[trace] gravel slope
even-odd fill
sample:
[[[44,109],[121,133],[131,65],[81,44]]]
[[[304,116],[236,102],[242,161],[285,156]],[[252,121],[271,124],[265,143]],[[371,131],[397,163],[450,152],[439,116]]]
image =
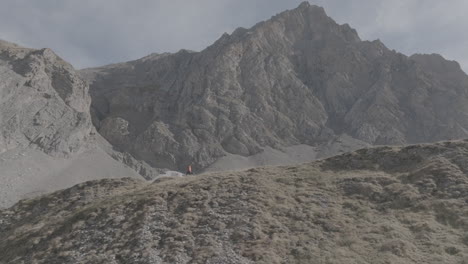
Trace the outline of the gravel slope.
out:
[[[0,154],[0,178],[2,183],[0,187],[0,208],[10,207],[19,200],[29,197],[34,197],[41,194],[70,187],[81,182],[97,179],[110,178],[131,177],[143,179],[138,173],[112,158],[100,148],[96,147],[79,154],[67,158],[53,157],[45,154],[41,151],[28,149],[17,149]]]

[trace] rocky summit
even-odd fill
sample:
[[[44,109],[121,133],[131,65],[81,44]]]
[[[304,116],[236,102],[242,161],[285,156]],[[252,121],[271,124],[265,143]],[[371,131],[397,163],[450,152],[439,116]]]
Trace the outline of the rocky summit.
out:
[[[468,141],[453,141],[434,144],[364,149],[308,164],[277,167],[263,167],[235,172],[214,173],[180,178],[165,178],[149,183],[132,179],[109,179],[83,183],[66,190],[28,200],[23,200],[9,209],[0,211],[0,263],[273,263],[466,263],[468,256]]]
[[[320,149],[336,138],[344,136],[351,140],[347,144],[353,146],[418,143],[461,138],[468,136],[468,77],[456,62],[446,60],[438,55],[416,55],[409,57],[389,49],[381,41],[362,41],[355,30],[346,24],[340,25],[327,16],[323,9],[305,2],[295,9],[283,12],[248,29],[239,28],[231,34],[225,34],[212,45],[200,52],[182,50],[174,54],[153,54],[138,60],[80,71],[90,85],[93,122],[104,137],[115,146],[154,166],[181,169],[192,162],[198,171],[209,166],[221,157],[228,155],[252,156],[262,152],[268,147],[279,150],[289,146],[304,144]],[[356,149],[350,146],[342,150]]]

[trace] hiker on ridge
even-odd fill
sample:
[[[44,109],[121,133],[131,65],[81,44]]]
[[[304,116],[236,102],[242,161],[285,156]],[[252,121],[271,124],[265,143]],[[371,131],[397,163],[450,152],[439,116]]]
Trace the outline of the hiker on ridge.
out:
[[[193,174],[192,171],[192,165],[189,165],[187,169],[186,175],[192,175]]]

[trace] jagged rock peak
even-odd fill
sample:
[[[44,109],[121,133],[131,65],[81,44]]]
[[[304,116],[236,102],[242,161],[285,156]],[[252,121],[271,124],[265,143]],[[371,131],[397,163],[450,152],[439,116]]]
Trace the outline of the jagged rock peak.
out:
[[[468,82],[466,75],[442,70],[428,70],[406,56],[389,50],[379,41],[361,41],[356,31],[346,24],[340,25],[328,16],[322,8],[304,2],[298,8],[281,13],[248,29],[238,28],[231,35],[225,34],[206,50],[193,54],[176,53],[153,61],[139,60],[122,64],[127,67],[106,67],[105,72],[100,69],[88,69],[83,73],[100,78],[89,78],[96,126],[104,137],[117,146],[155,166],[184,169],[185,164],[192,163],[196,169],[205,168],[224,155],[256,155],[266,147],[278,148],[296,144],[319,145],[343,134],[370,144],[391,144],[414,143],[460,138],[468,136],[467,101]],[[460,93],[444,93],[456,90]]]
[[[320,6],[316,5],[311,5],[308,1],[304,1],[296,8],[291,11],[296,11],[309,13],[313,13],[317,15],[326,16],[326,12],[324,8]],[[288,12],[287,10],[286,12]]]
[[[323,13],[322,14],[326,15],[326,13],[323,7],[315,5],[311,5],[308,1],[304,1],[295,9],[300,10],[306,11],[309,12]]]
[[[348,24],[340,25],[330,17],[326,13],[323,7],[312,5],[306,1],[300,4],[297,8],[279,13],[267,21],[258,23],[254,28],[264,25],[269,25],[277,23],[282,24],[287,31],[296,33],[296,37],[307,37],[311,35],[321,35],[325,32],[328,32],[340,35],[346,40],[355,42],[360,40],[357,31]]]
[[[235,29],[231,34],[225,33],[209,48],[222,46],[227,44],[228,45],[234,42],[243,41],[250,37],[261,39],[267,39],[274,42],[283,40],[282,35],[291,42],[303,39],[323,38],[327,35],[334,35],[348,42],[359,42],[360,38],[356,30],[348,24],[340,25],[327,15],[323,7],[312,5],[306,1],[301,4],[295,9],[285,11],[273,16],[268,20],[259,22],[249,29],[241,27]],[[268,38],[272,36],[277,36],[274,38]]]
[[[308,1],[304,1],[297,7],[300,9],[305,9],[310,7],[311,6],[309,2]]]
[[[460,72],[464,71],[461,68],[460,64],[456,61],[449,60],[445,59],[442,55],[433,53],[431,54],[414,54],[409,58],[419,63],[424,67],[431,70],[432,71],[439,72],[443,72],[449,70],[453,72]]]

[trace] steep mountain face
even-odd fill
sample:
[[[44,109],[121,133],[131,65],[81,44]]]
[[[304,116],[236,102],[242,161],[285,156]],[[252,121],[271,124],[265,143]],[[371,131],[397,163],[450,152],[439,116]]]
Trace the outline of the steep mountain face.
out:
[[[69,64],[61,59],[48,49],[36,50],[23,48],[11,43],[0,41],[0,72],[1,76],[0,89],[0,153],[20,147],[34,147],[54,156],[67,156],[80,150],[92,131],[91,119],[89,113],[91,100],[88,94],[88,86],[78,75]]]
[[[137,173],[118,161],[122,161],[148,178],[160,174],[144,163],[135,161],[130,155],[113,151],[111,146],[97,134],[92,124],[89,110],[91,102],[87,85],[72,67],[48,49],[37,50],[25,48],[0,40],[0,202],[0,208],[10,206],[22,198],[69,187],[83,181],[111,177],[140,177]]]
[[[175,179],[158,180],[151,184],[130,179],[106,180],[83,183],[72,188],[30,200],[23,200],[10,209],[0,211],[0,262],[5,263],[312,263],[390,263],[464,263],[468,255],[468,140],[402,147],[385,147],[361,150],[317,162],[295,166],[258,168],[240,172],[215,173]]]
[[[83,70],[81,74],[89,81],[92,99],[93,121],[101,134],[114,145],[157,167],[182,168],[193,161],[198,169],[207,167],[220,157],[229,154],[247,156],[259,153],[267,146],[277,149],[292,145],[305,144],[320,147],[343,135],[359,143],[348,145],[414,143],[466,137],[468,133],[468,77],[455,62],[450,62],[437,55],[417,55],[409,57],[388,49],[379,41],[361,41],[355,30],[346,25],[339,25],[326,15],[322,8],[303,3],[296,9],[284,12],[256,25],[250,29],[239,28],[230,35],[225,34],[211,46],[201,52],[181,51],[175,54],[155,54],[130,62]]]

